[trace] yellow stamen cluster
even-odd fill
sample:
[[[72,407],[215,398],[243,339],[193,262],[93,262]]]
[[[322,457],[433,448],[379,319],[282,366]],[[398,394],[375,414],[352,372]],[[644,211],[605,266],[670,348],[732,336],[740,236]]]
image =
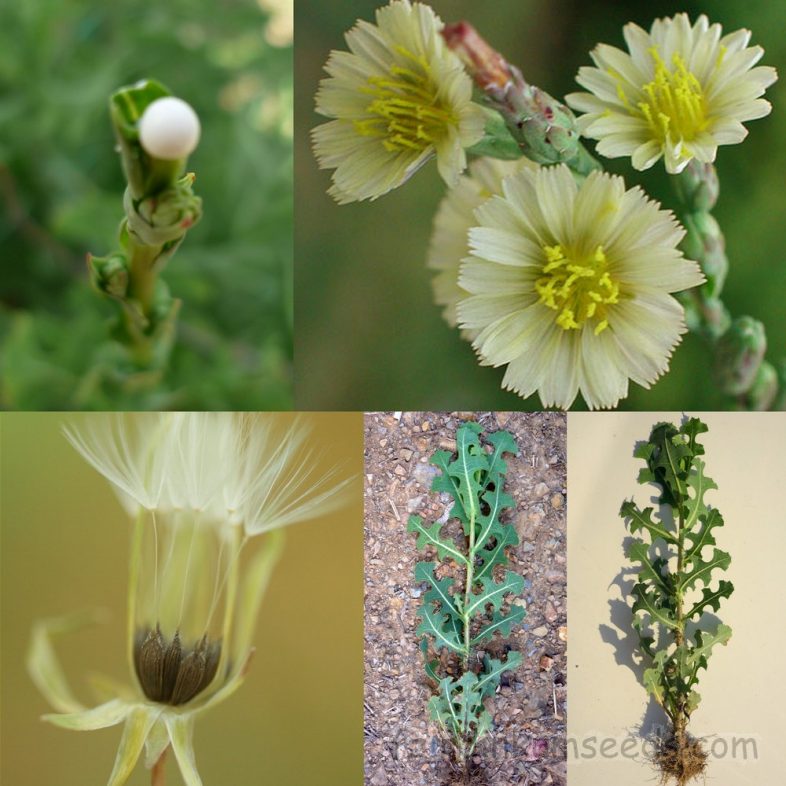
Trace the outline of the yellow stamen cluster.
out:
[[[373,76],[368,78],[368,86],[365,90],[373,99],[367,108],[370,117],[355,122],[355,128],[361,135],[381,137],[384,148],[390,152],[420,152],[433,145],[443,137],[447,126],[457,124],[457,119],[451,110],[442,106],[428,61],[422,56],[417,56],[403,47],[397,47],[397,51],[408,65],[392,65],[389,76]]]
[[[546,262],[542,269],[543,275],[534,284],[541,303],[558,312],[556,323],[565,330],[578,329],[589,319],[595,319],[594,335],[598,335],[608,327],[607,306],[619,302],[619,286],[609,275],[607,258],[601,245],[588,257],[577,261],[560,245],[543,246]]]
[[[672,55],[673,70],[669,70],[656,47],[650,47],[649,52],[655,63],[654,79],[641,88],[647,100],[638,103],[638,108],[645,118],[651,130],[657,139],[663,142],[669,137],[675,141],[681,139],[689,141],[707,127],[706,108],[706,100],[702,86],[696,76],[688,70],[684,60],[677,52]]]

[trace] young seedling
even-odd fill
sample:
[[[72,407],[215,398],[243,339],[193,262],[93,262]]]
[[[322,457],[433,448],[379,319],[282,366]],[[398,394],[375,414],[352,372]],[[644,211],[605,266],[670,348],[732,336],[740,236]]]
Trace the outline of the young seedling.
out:
[[[448,735],[454,747],[456,760],[469,779],[469,759],[479,742],[492,728],[492,717],[482,702],[496,691],[503,672],[517,668],[522,660],[520,652],[510,651],[504,661],[483,653],[481,662],[478,646],[491,640],[497,632],[509,636],[513,625],[522,622],[526,612],[521,605],[512,605],[507,613],[503,609],[506,598],[520,594],[524,587],[524,578],[510,570],[500,573],[500,580],[494,579],[495,567],[507,565],[506,548],[519,543],[515,527],[498,519],[503,511],[514,506],[513,500],[503,490],[507,466],[502,455],[519,453],[513,437],[505,430],[489,434],[485,439],[491,449],[488,453],[479,439],[483,429],[476,423],[464,423],[456,432],[456,455],[441,449],[430,460],[442,473],[433,480],[432,491],[449,493],[455,501],[449,516],[461,522],[464,538],[461,543],[441,533],[443,524],[439,521],[427,526],[417,514],[410,517],[407,531],[418,533],[417,548],[435,550],[438,560],[447,562],[448,577],[439,562],[418,562],[415,568],[415,580],[429,585],[418,614],[422,621],[417,631],[425,661],[425,671],[437,690],[428,705],[431,717]]]
[[[199,121],[193,109],[155,80],[147,80],[120,89],[110,97],[110,113],[125,175],[128,183],[123,202],[125,214],[119,229],[119,249],[105,257],[87,256],[91,279],[96,290],[120,304],[120,318],[113,332],[116,339],[127,348],[130,374],[153,371],[153,379],[165,366],[173,343],[175,322],[181,301],[173,299],[159,274],[183,241],[187,230],[201,218],[202,200],[193,194],[194,173],[184,173],[187,158],[197,146],[200,133]]]
[[[722,579],[712,586],[715,572],[729,569],[730,555],[716,547],[715,533],[724,523],[720,512],[706,504],[703,496],[717,485],[704,473],[703,447],[696,439],[709,428],[698,418],[686,419],[679,428],[667,422],[654,425],[648,441],[637,445],[634,455],[647,463],[638,476],[638,483],[654,483],[661,488],[659,520],[653,519],[653,507],[640,508],[632,501],[623,502],[620,513],[632,534],[647,535],[647,539],[634,539],[628,551],[630,559],[639,565],[638,581],[633,588],[633,624],[639,636],[642,651],[650,666],[644,673],[644,686],[665,712],[672,729],[658,743],[654,757],[665,784],[673,781],[682,786],[705,771],[707,755],[699,740],[688,735],[687,726],[701,699],[697,691],[700,669],[706,669],[713,646],[729,642],[732,630],[708,612],[719,612],[721,599],[729,597],[733,590],[732,582]]]

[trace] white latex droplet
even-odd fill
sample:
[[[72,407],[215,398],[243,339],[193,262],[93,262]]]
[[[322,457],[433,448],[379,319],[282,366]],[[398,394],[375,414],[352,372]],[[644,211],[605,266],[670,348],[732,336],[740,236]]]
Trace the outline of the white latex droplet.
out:
[[[181,99],[170,96],[157,99],[146,108],[139,121],[139,130],[140,142],[145,151],[151,156],[166,160],[174,160],[184,158],[191,154],[198,144],[200,133],[199,119],[191,106]]]

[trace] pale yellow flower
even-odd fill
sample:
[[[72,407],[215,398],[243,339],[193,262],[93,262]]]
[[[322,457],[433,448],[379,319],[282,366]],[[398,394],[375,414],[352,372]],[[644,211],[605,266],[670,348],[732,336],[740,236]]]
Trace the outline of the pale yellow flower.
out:
[[[751,32],[743,29],[722,37],[720,24],[710,24],[706,16],[702,14],[691,27],[687,14],[679,13],[675,17],[655,20],[649,33],[631,22],[623,30],[629,53],[601,43],[590,54],[597,67],[581,67],[577,82],[591,92],[570,94],[566,98],[572,109],[587,113],[578,119],[578,128],[585,135],[598,141],[597,152],[608,157],[631,156],[634,169],[647,169],[663,156],[668,173],[678,173],[694,158],[701,162],[714,162],[719,145],[739,143],[747,134],[743,122],[767,116],[771,109],[770,103],[759,96],[778,78],[774,68],[762,66],[753,67],[764,54],[761,46],[748,47]]]
[[[476,225],[469,233],[471,254],[462,265],[459,285],[471,295],[458,303],[459,326],[476,333],[473,344],[484,364],[508,366],[502,385],[526,397],[537,391],[544,406],[570,407],[579,390],[590,408],[613,408],[627,393],[629,379],[647,388],[667,369],[669,357],[685,331],[683,307],[669,294],[698,285],[705,280],[696,263],[684,259],[677,247],[685,233],[671,213],[662,210],[637,187],[626,191],[622,178],[594,171],[579,188],[566,165],[522,171],[503,180],[503,195],[489,199],[475,211]]]
[[[458,320],[456,310],[457,303],[469,294],[459,286],[459,271],[462,260],[469,255],[469,230],[475,223],[474,210],[492,196],[502,194],[502,179],[524,168],[533,168],[538,166],[525,157],[513,162],[489,158],[479,158],[470,163],[468,173],[461,176],[455,186],[449,189],[443,198],[435,216],[427,261],[427,266],[437,272],[432,283],[436,303],[445,307],[442,313],[444,319],[452,327],[456,326]],[[476,331],[463,331],[464,338],[473,339]]]
[[[444,25],[429,6],[404,0],[395,0],[376,12],[376,25],[361,21],[345,36],[350,52],[333,51],[325,67],[329,77],[322,80],[316,99],[316,111],[332,120],[312,130],[314,149],[321,168],[334,169],[330,194],[340,203],[377,198],[400,185],[435,155],[439,173],[451,185],[466,167],[465,149],[482,139],[485,124],[483,109],[472,102],[472,82],[458,58],[446,45],[440,33]]]

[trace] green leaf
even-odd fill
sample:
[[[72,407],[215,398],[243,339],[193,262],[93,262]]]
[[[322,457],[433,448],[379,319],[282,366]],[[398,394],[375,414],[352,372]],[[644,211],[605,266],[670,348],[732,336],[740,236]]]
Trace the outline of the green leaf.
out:
[[[417,635],[428,635],[433,637],[436,649],[444,647],[463,655],[465,651],[460,626],[454,625],[454,618],[442,611],[436,611],[427,604],[420,607],[417,613],[422,621],[416,632]]]
[[[460,563],[466,564],[467,560],[453,541],[442,537],[440,533],[442,525],[438,522],[434,522],[430,528],[427,528],[420,517],[415,515],[411,515],[408,522],[408,532],[418,532],[417,548],[424,549],[430,545],[436,547],[438,558],[443,559],[448,556]]]
[[[665,529],[663,525],[652,520],[653,507],[646,507],[642,512],[632,500],[624,502],[620,510],[620,515],[625,518],[630,518],[629,529],[632,534],[645,530],[649,532],[653,543],[659,538],[670,544],[676,544],[677,542],[675,537],[672,533]]]
[[[507,465],[502,457],[504,453],[518,455],[518,447],[513,436],[507,431],[501,430],[487,435],[487,441],[493,446],[494,450],[488,460],[489,464],[486,480],[483,487],[488,487],[488,485],[507,473]]]
[[[463,423],[456,432],[457,456],[456,460],[448,464],[442,452],[437,454],[443,474],[432,483],[432,490],[447,491],[452,494],[457,504],[454,508],[455,514],[467,525],[477,517],[479,506],[479,495],[481,491],[481,474],[488,470],[488,459],[478,439],[482,429],[478,423]]]
[[[524,578],[513,571],[507,571],[502,582],[495,582],[491,577],[484,577],[481,582],[482,588],[481,592],[470,596],[466,611],[471,616],[486,608],[486,604],[491,604],[495,611],[499,611],[507,594],[519,595],[524,591]]]
[[[496,542],[491,548],[485,547],[476,551],[476,559],[480,564],[475,572],[475,580],[479,582],[484,576],[490,575],[495,565],[507,563],[507,556],[504,550],[509,546],[517,546],[520,540],[514,526],[505,524],[500,526],[499,533],[495,535]]]
[[[643,612],[649,615],[654,622],[664,625],[668,628],[673,629],[677,627],[677,622],[673,612],[668,606],[665,606],[660,602],[658,594],[654,591],[650,591],[641,583],[634,586],[632,592],[634,599],[634,603],[632,609],[633,613]]]
[[[713,553],[710,559],[705,561],[698,555],[694,556],[691,562],[692,570],[684,575],[680,583],[680,590],[691,590],[699,581],[707,586],[712,578],[712,572],[717,569],[722,570],[728,569],[731,559],[729,554],[718,549],[714,549]]]
[[[639,573],[639,578],[641,582],[651,581],[657,586],[662,593],[667,594],[670,590],[670,580],[662,574],[663,569],[666,565],[666,561],[661,558],[651,559],[649,555],[649,547],[644,543],[640,541],[635,541],[629,546],[628,556],[632,561],[641,563],[641,567]]]
[[[516,669],[522,664],[522,656],[520,652],[514,651],[509,652],[505,661],[494,659],[487,656],[484,659],[484,669],[478,676],[477,688],[483,698],[493,695],[500,682],[501,675],[506,671],[511,671]]]
[[[734,589],[733,584],[729,581],[721,580],[717,588],[713,590],[708,587],[704,588],[701,599],[695,603],[693,607],[685,615],[686,619],[691,619],[695,616],[699,616],[709,606],[714,612],[718,612],[720,608],[720,600],[724,598],[728,598],[732,593]]]
[[[456,618],[461,616],[454,603],[454,597],[449,593],[454,584],[451,578],[437,579],[435,575],[436,564],[429,562],[418,562],[415,568],[415,580],[419,582],[427,582],[433,587],[423,597],[424,605],[436,602],[440,604],[442,611],[447,613]]]
[[[511,606],[510,612],[505,616],[500,612],[493,612],[491,623],[482,628],[475,637],[470,641],[473,646],[486,638],[491,639],[498,630],[504,636],[510,635],[512,626],[521,623],[526,616],[526,610],[521,606],[516,604]]]
[[[714,632],[699,630],[696,633],[696,646],[690,650],[688,660],[695,673],[700,668],[706,668],[709,657],[713,648],[719,644],[725,646],[732,636],[732,630],[728,625],[720,624]]]
[[[685,563],[690,564],[701,556],[702,549],[706,546],[717,545],[712,530],[717,527],[723,526],[724,523],[722,515],[716,509],[712,509],[706,514],[699,515],[699,526],[697,530],[692,532],[690,531],[686,532],[685,537],[688,544],[685,553]]]
[[[514,507],[515,503],[511,497],[503,492],[501,484],[496,484],[493,490],[489,490],[482,494],[482,500],[489,506],[489,511],[486,515],[480,509],[477,519],[478,523],[475,544],[476,551],[484,547],[490,537],[497,537],[501,535],[503,526],[498,520],[499,514],[505,509]]]

